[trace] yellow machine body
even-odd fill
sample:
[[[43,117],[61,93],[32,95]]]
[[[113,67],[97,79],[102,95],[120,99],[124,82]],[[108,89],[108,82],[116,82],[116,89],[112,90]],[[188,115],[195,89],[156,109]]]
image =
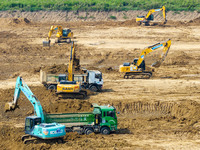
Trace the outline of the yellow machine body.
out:
[[[62,26],[58,25],[54,26],[51,26],[51,27],[48,34],[47,41],[43,41],[43,46],[50,46],[50,44],[51,40],[50,40],[52,35],[54,31],[57,31],[56,37],[58,37],[55,39],[55,43],[60,43],[64,42],[71,43],[71,39],[73,38],[73,32],[71,32],[71,30],[67,28],[64,28],[63,30]]]
[[[72,84],[65,84],[59,83],[57,86],[57,93],[79,93],[81,88],[81,86],[79,82],[74,83],[76,84],[70,83]]]
[[[133,75],[135,74],[138,75],[142,73],[145,75],[145,73],[147,73],[149,77],[150,75],[151,77],[152,73],[153,72],[145,72],[145,65],[144,60],[146,55],[156,50],[161,47],[163,47],[162,53],[158,61],[152,64],[151,67],[154,68],[158,68],[165,59],[167,55],[171,45],[171,40],[169,39],[165,41],[164,41],[148,47],[143,50],[138,59],[134,59],[134,62],[132,63],[124,63],[124,64],[119,66],[119,72],[124,73],[125,73],[126,76]]]
[[[149,10],[149,11],[146,16],[140,16],[136,18],[136,22],[140,23],[144,23],[148,24],[149,22],[154,20],[153,15],[151,15],[155,12],[162,11],[163,13],[164,23],[163,21],[164,25],[167,21],[166,16],[166,9],[164,5],[162,8],[158,9],[153,9]]]

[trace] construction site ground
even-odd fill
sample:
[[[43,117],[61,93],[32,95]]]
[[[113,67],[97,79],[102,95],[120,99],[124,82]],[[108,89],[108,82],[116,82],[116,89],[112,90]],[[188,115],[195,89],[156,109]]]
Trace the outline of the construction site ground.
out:
[[[168,21],[167,25],[146,26],[137,26],[135,20],[131,20],[122,22],[117,21],[97,22],[67,22],[59,23],[65,27],[71,28],[74,33],[76,43],[77,54],[80,58],[81,66],[90,69],[96,69],[102,71],[104,83],[102,92],[90,94],[85,100],[73,99],[59,99],[53,91],[47,91],[39,81],[39,73],[40,69],[53,73],[64,73],[67,68],[68,58],[70,51],[70,45],[64,44],[54,45],[55,34],[52,38],[51,48],[41,46],[43,41],[47,36],[51,23],[39,23],[31,21],[25,18],[0,18],[0,149],[70,149],[199,149],[200,145],[200,47],[200,19],[196,19],[187,23],[176,21]],[[44,110],[48,113],[82,112],[87,111],[92,111],[91,104],[96,103],[100,105],[107,104],[113,105],[119,113],[118,115],[118,131],[109,135],[94,134],[88,135],[79,135],[76,133],[68,133],[64,138],[64,143],[59,144],[51,141],[47,141],[39,140],[31,144],[24,145],[21,141],[21,137],[24,133],[24,121],[26,116],[33,115],[33,107],[22,93],[20,97],[17,110],[9,112],[4,112],[4,106],[6,102],[11,102],[13,98],[15,82],[18,75],[23,77],[24,80],[42,104]],[[154,71],[152,79],[123,79],[123,75],[118,72],[119,65],[125,62],[132,62],[135,57],[138,57],[144,47],[152,45],[170,38],[172,42],[171,48],[165,61],[161,66]],[[156,53],[151,55],[152,59],[150,61],[158,55]]]

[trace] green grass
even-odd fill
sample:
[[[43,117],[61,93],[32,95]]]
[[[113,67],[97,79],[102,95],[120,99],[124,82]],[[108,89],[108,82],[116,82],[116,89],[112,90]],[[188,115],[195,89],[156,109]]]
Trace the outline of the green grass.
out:
[[[115,20],[118,18],[116,16],[112,16],[112,15],[108,18]]]
[[[76,10],[83,11],[119,11],[138,10],[148,10],[154,8],[161,8],[162,5],[166,6],[167,10],[180,11],[192,11],[197,10],[199,13],[200,9],[200,0],[0,0],[0,10],[8,10],[15,11],[13,10],[29,11],[48,10],[52,10],[73,11],[78,11]]]

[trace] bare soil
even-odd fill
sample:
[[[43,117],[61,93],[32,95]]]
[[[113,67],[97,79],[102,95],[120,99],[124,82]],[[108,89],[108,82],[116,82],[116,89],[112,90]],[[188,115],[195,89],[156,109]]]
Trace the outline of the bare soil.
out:
[[[41,43],[47,36],[51,23],[39,23],[23,18],[0,18],[0,104],[0,149],[198,149],[200,145],[200,100],[200,81],[199,83],[200,74],[199,70],[200,66],[199,42],[200,38],[200,19],[198,18],[189,22],[169,21],[166,25],[148,26],[137,26],[133,20],[121,21],[109,21],[65,22],[59,23],[65,27],[72,28],[75,36],[77,54],[80,58],[81,66],[90,69],[97,69],[103,72],[104,84],[102,92],[91,95],[86,100],[72,99],[60,99],[51,91],[47,91],[39,82],[39,73],[40,69],[53,73],[63,73],[67,70],[67,66],[69,59],[70,45],[64,44],[56,45],[52,44],[51,48],[44,48]],[[24,120],[26,116],[33,115],[33,107],[22,93],[20,97],[17,110],[10,112],[4,112],[4,104],[13,100],[15,81],[18,75],[22,76],[25,81],[42,104],[44,111],[50,113],[79,112],[92,111],[91,103],[104,104],[110,104],[116,107],[120,114],[118,114],[118,131],[110,135],[106,136],[99,134],[83,135],[79,135],[75,133],[68,133],[64,139],[64,143],[60,144],[50,141],[39,140],[32,144],[24,145],[21,141],[21,137],[24,133]],[[165,61],[160,68],[156,69],[151,79],[123,79],[123,75],[118,72],[119,65],[125,62],[131,62],[135,57],[137,58],[144,47],[145,47],[170,38],[172,42],[171,48]],[[149,66],[158,54],[154,53],[147,57],[147,65]],[[52,43],[55,36],[53,34]]]

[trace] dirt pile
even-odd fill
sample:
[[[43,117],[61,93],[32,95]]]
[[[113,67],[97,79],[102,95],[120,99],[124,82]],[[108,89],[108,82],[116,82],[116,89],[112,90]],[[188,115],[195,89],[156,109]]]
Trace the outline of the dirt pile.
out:
[[[200,17],[197,18],[188,22],[187,24],[190,25],[200,25]]]
[[[188,65],[191,60],[193,59],[188,53],[184,52],[176,52],[176,54],[170,54],[169,58],[168,56],[166,60],[167,61],[164,61],[163,65],[182,65],[180,66],[184,65]]]
[[[45,87],[41,86],[37,87],[33,87],[29,86],[31,90],[34,94],[40,101],[42,105],[44,111],[48,113],[63,113],[82,112],[90,112],[94,109],[90,106],[93,105],[87,101],[75,99],[68,99],[60,100],[57,96],[54,91],[47,90]],[[2,118],[2,120],[6,120],[10,118],[16,118],[20,117],[24,119],[27,115],[33,115],[33,107],[29,101],[22,92],[20,95],[20,97],[18,101],[18,106],[14,111],[4,112],[4,107],[6,102],[12,102],[13,97],[14,93],[14,89],[10,90],[11,89],[7,90],[1,90],[0,93],[0,97],[1,101],[0,106],[0,118]]]
[[[154,102],[146,102],[139,101],[135,102],[129,102],[127,103],[121,102],[117,104],[113,104],[116,108],[116,110],[120,112],[119,118],[119,128],[120,128],[119,132],[123,132],[128,133],[137,134],[141,135],[141,131],[144,134],[152,134],[158,132],[167,134],[171,133],[172,134],[181,132],[182,133],[186,132],[191,134],[192,135],[197,135],[200,128],[199,123],[200,116],[199,113],[200,104],[194,101],[167,102],[156,101]]]
[[[24,25],[28,25],[32,23],[26,18],[0,18],[0,23],[1,21],[0,25],[2,26],[6,26],[9,25],[9,26]]]

